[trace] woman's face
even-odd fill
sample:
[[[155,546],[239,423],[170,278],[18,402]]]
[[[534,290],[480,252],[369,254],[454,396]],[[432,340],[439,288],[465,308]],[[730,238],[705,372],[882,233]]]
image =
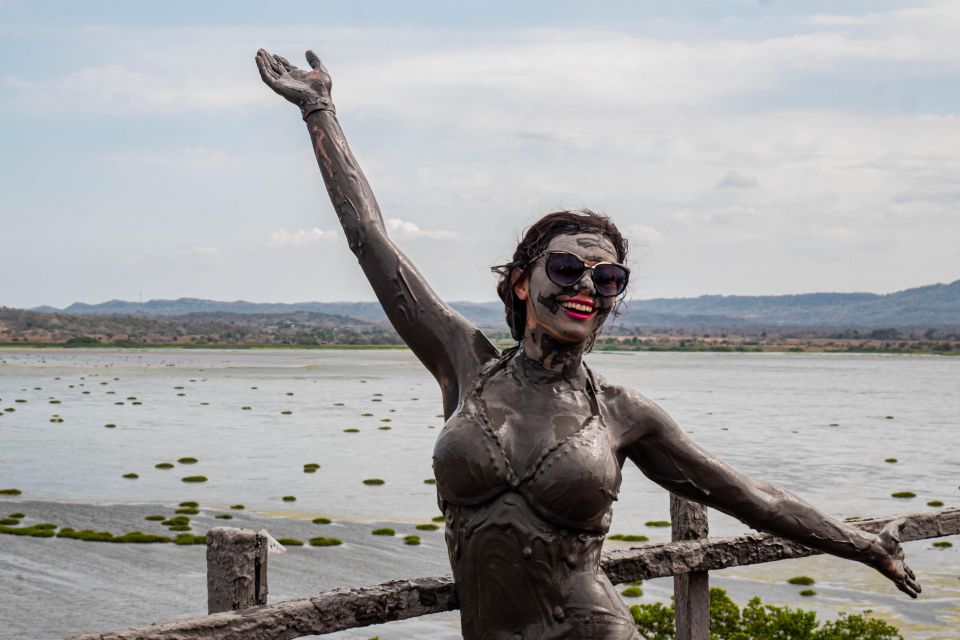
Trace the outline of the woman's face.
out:
[[[599,330],[614,304],[616,296],[602,296],[598,294],[594,285],[591,271],[587,270],[578,282],[566,287],[554,284],[547,275],[544,265],[545,257],[541,257],[528,269],[527,277],[515,285],[516,295],[526,303],[527,333],[538,327],[561,342],[586,342]],[[554,237],[547,246],[547,251],[562,251],[576,254],[589,266],[602,262],[618,262],[614,244],[606,236],[596,233],[580,233]]]

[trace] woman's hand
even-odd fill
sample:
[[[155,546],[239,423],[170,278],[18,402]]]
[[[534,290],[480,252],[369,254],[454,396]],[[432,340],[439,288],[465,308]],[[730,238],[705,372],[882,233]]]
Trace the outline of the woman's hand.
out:
[[[256,55],[256,61],[261,77],[266,84],[277,93],[300,108],[304,119],[314,111],[323,110],[334,111],[331,96],[332,81],[328,71],[313,51],[306,51],[306,58],[311,67],[311,71],[304,71],[294,66],[281,56],[269,53],[261,48]]]
[[[881,555],[874,565],[877,570],[891,580],[897,588],[915,599],[922,590],[913,572],[904,561],[904,553],[899,541],[900,532],[906,524],[906,520],[901,518],[888,523],[877,536],[876,544],[880,547]]]

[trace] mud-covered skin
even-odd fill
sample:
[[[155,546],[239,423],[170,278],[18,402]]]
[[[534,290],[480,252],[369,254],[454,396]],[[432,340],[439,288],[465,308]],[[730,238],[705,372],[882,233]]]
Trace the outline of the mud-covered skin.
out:
[[[313,53],[307,56],[313,70],[303,71],[262,50],[256,56],[263,82],[302,110],[325,184],[350,246],[397,332],[439,382],[447,419],[466,406],[474,390],[502,449],[490,446],[489,456],[467,458],[479,478],[492,473],[520,476],[554,446],[558,457],[568,450],[557,445],[590,425],[597,461],[607,459],[594,442],[604,442],[616,466],[630,459],[651,479],[671,491],[726,512],[753,527],[774,533],[821,551],[863,562],[880,571],[913,598],[921,589],[906,564],[897,537],[899,522],[892,523],[876,536],[831,519],[783,489],[742,475],[690,441],[660,407],[636,392],[597,381],[594,400],[581,357],[616,301],[595,294],[589,270],[575,287],[557,287],[545,275],[542,259],[530,267],[516,290],[526,300],[528,321],[520,351],[501,355],[478,329],[444,303],[387,236],[378,204],[343,135],[332,107],[329,74]],[[540,499],[557,506],[557,495],[545,496],[554,486],[540,485],[536,496],[517,485],[470,504],[453,495],[440,502],[446,516],[448,548],[458,583],[464,634],[466,639],[549,638],[636,638],[635,631],[624,616],[626,610],[598,571],[599,551],[606,528],[602,519],[581,518],[584,529],[557,522],[564,514],[546,517],[531,500]],[[575,253],[590,263],[616,260],[612,245],[601,235],[585,233],[555,237],[548,248]],[[580,486],[613,486],[601,463],[592,469],[580,455]],[[569,317],[561,305],[572,297],[591,299],[596,309],[587,320]],[[570,504],[597,498],[569,491]],[[499,369],[481,386],[482,379],[495,367]],[[447,490],[438,473],[438,493]],[[502,570],[492,573],[482,568],[495,565]]]

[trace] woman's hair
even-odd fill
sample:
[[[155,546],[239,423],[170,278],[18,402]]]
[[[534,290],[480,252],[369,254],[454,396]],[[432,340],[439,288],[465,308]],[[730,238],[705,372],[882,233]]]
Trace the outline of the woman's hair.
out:
[[[628,243],[611,220],[606,216],[586,209],[575,211],[559,211],[545,215],[526,230],[518,244],[510,262],[492,267],[492,271],[500,276],[497,286],[497,292],[505,307],[505,317],[513,338],[519,342],[523,337],[526,326],[526,304],[515,295],[514,286],[526,276],[532,261],[543,253],[552,239],[558,236],[585,233],[599,233],[611,241],[616,251],[617,261],[622,263],[626,259]]]

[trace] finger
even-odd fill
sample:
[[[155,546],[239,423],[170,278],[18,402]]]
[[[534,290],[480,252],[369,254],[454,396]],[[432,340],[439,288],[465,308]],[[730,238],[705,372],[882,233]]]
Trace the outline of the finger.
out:
[[[297,68],[293,65],[286,59],[280,55],[274,54],[274,58],[284,67],[284,69],[289,72]]]
[[[267,54],[261,50],[256,57],[256,63],[260,74],[263,81],[270,86],[273,87],[276,81],[276,77],[274,76],[273,72],[265,58]]]
[[[286,72],[281,64],[277,61],[275,56],[271,55],[272,56],[268,56],[268,61],[271,67],[276,74],[281,75]]]
[[[323,66],[319,58],[312,50],[308,50],[305,55],[307,61],[314,70],[321,70]]]

